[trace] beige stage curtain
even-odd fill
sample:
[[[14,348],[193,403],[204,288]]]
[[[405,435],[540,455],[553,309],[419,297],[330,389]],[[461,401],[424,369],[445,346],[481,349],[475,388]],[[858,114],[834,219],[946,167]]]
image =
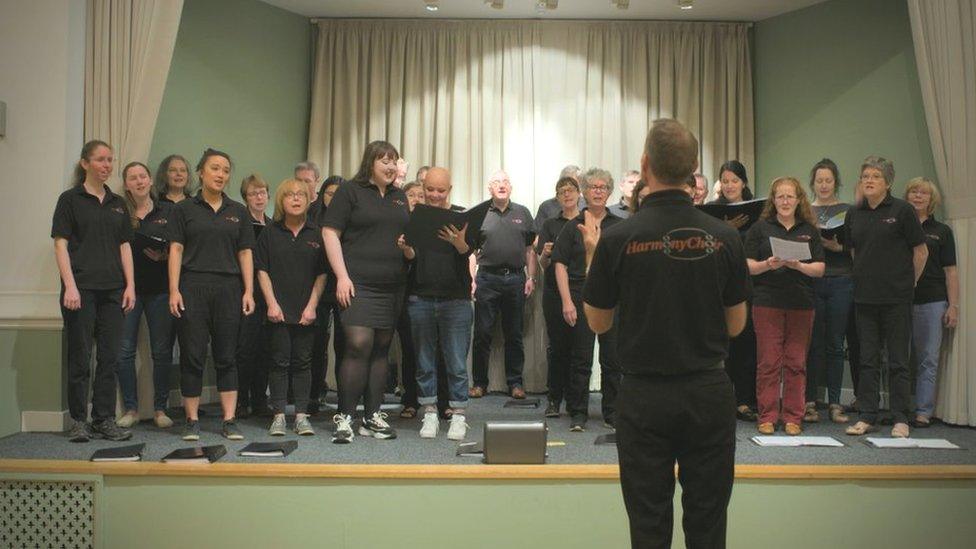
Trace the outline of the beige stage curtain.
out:
[[[116,182],[122,166],[131,161],[147,161],[153,134],[164,91],[175,44],[184,0],[88,0],[85,81],[85,140],[100,139],[114,146],[117,167]]]
[[[723,161],[737,158],[751,169],[754,158],[751,58],[746,24],[639,22],[325,20],[319,21],[310,118],[308,156],[328,173],[349,176],[356,172],[366,142],[378,139],[390,140],[411,164],[411,175],[422,164],[446,166],[454,173],[453,202],[469,206],[487,198],[486,178],[497,169],[506,168],[514,185],[513,199],[534,211],[539,203],[552,196],[559,171],[567,164],[604,167],[617,176],[627,169],[637,169],[649,123],[662,116],[680,119],[700,137],[703,172],[712,179]],[[545,355],[544,326],[538,292],[528,308],[525,326],[525,386],[531,392],[545,389]],[[495,390],[505,387],[498,348],[493,353],[491,385]]]
[[[944,197],[945,211],[956,238],[958,268],[960,275],[960,325],[948,337],[948,343],[939,374],[939,392],[935,415],[952,424],[976,426],[976,285],[976,256],[970,247],[976,245],[976,81],[976,0],[909,0],[908,4],[922,96],[937,175]]]
[[[123,166],[131,161],[147,161],[172,57],[184,0],[88,0],[85,75],[85,109],[84,132],[85,140],[100,139],[112,145],[115,153],[116,167],[112,188],[118,192],[122,191],[120,176]],[[140,416],[144,419],[153,416],[152,362],[148,359],[148,331],[143,323],[140,332],[138,358],[136,362]]]

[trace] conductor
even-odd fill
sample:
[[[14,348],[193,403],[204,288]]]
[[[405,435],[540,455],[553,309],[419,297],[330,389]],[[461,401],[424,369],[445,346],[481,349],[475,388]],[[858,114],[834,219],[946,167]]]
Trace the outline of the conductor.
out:
[[[674,465],[678,463],[678,479],[682,484],[683,526],[688,548],[725,548],[727,506],[731,495],[734,471],[735,397],[724,367],[729,338],[741,332],[746,322],[746,301],[751,286],[740,236],[726,224],[696,209],[683,186],[697,167],[698,142],[693,134],[676,120],[660,119],[652,124],[641,160],[641,176],[650,192],[629,221],[609,228],[601,235],[598,221],[589,216],[580,227],[586,245],[588,272],[584,290],[584,304],[589,327],[597,334],[607,332],[618,314],[618,354],[623,377],[617,403],[617,442],[622,490],[634,549],[671,547],[673,519]]]

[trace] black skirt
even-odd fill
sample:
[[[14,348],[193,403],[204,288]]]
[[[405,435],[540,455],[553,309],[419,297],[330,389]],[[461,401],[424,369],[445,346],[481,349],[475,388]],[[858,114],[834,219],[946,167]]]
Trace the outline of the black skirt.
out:
[[[396,325],[398,316],[403,304],[404,291],[402,287],[394,289],[378,288],[354,283],[354,289],[355,295],[352,299],[349,307],[341,311],[340,317],[344,326],[360,326],[378,329],[394,329]]]

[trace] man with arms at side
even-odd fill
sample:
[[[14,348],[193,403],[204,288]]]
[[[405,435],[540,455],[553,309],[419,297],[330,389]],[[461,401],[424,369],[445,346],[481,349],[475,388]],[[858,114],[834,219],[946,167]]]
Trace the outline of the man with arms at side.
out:
[[[633,170],[629,170],[623,176],[619,185],[621,193],[620,199],[618,203],[607,206],[608,211],[615,216],[626,219],[634,213],[630,208],[630,204],[633,191],[637,183],[640,179],[640,172]]]
[[[641,175],[650,191],[630,220],[613,226],[603,234],[592,216],[581,226],[589,268],[584,289],[585,316],[594,333],[604,334],[618,317],[618,351],[623,377],[617,403],[616,428],[622,490],[630,521],[632,547],[641,548],[671,547],[675,466],[678,462],[684,512],[683,527],[688,548],[725,548],[726,512],[733,484],[735,436],[735,396],[724,366],[730,336],[740,333],[745,324],[749,277],[742,243],[734,229],[696,209],[684,187],[697,165],[698,140],[679,121],[664,119],[653,122],[641,161]]]

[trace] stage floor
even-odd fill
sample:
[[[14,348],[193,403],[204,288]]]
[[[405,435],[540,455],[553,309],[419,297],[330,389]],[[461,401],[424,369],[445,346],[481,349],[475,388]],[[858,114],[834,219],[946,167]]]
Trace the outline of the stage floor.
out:
[[[378,440],[357,436],[350,445],[335,445],[330,442],[332,411],[323,412],[312,419],[318,435],[311,437],[298,437],[291,433],[285,437],[270,438],[267,434],[268,418],[250,418],[239,421],[247,440],[237,442],[224,440],[220,435],[219,412],[215,406],[206,406],[207,415],[202,418],[203,435],[199,444],[225,444],[229,452],[220,463],[367,464],[423,465],[477,465],[482,462],[476,457],[459,457],[455,455],[456,443],[446,439],[447,422],[442,421],[439,436],[434,440],[419,439],[420,419],[403,420],[392,410],[389,417],[399,434],[397,440]],[[744,465],[976,465],[976,429],[937,424],[927,429],[913,430],[912,436],[920,438],[944,438],[960,446],[963,450],[880,450],[868,446],[862,437],[850,437],[843,434],[844,426],[825,422],[807,425],[804,434],[830,436],[845,444],[845,448],[766,448],[757,446],[749,439],[757,434],[754,425],[738,421],[736,464]],[[98,440],[83,444],[70,443],[63,433],[20,433],[0,439],[0,459],[65,460],[87,460],[96,449],[145,441],[144,461],[158,461],[173,449],[193,445],[180,440],[180,418],[174,417],[176,425],[167,431],[160,430],[147,421],[135,427],[130,442],[112,443]],[[599,411],[599,395],[592,395],[589,422],[584,433],[569,432],[569,417],[549,419],[549,465],[600,465],[617,464],[617,454],[614,445],[594,445],[595,437],[610,432],[603,424]],[[503,408],[507,396],[490,395],[484,398],[470,401],[467,420],[470,426],[467,440],[480,440],[485,420],[528,420],[541,418],[546,397],[540,396],[540,409]],[[237,451],[249,442],[299,439],[299,447],[286,460],[237,457]],[[889,427],[882,427],[874,436],[888,436]]]

